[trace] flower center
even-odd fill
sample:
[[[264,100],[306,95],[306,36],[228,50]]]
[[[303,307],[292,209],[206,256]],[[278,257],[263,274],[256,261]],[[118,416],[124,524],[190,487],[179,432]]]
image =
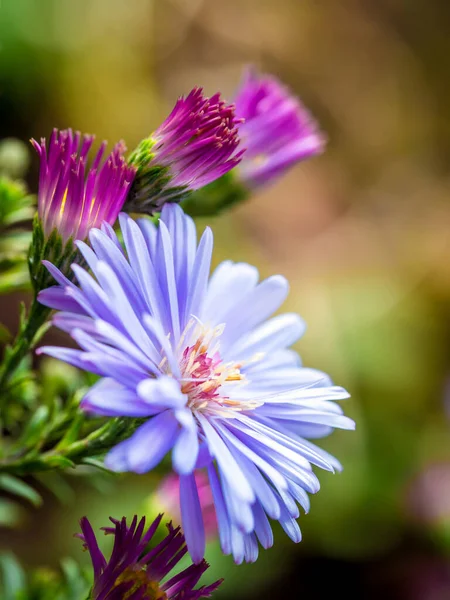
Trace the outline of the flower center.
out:
[[[158,582],[150,579],[146,571],[142,569],[138,570],[132,567],[128,567],[117,579],[114,586],[115,587],[125,582],[133,582],[133,586],[127,591],[123,597],[123,600],[125,600],[133,596],[135,592],[141,591],[145,590],[142,600],[167,600],[167,595],[160,587]]]
[[[242,411],[241,402],[230,399],[222,388],[225,384],[240,383],[245,381],[245,375],[240,372],[242,365],[232,362],[226,363],[222,361],[219,351],[219,339],[224,329],[224,325],[213,328],[208,328],[197,322],[194,327],[188,325],[190,335],[183,335],[182,341],[189,337],[188,345],[184,345],[184,350],[181,350],[180,362],[181,378],[181,389],[188,397],[188,406],[193,410],[203,410],[213,406],[224,406]]]

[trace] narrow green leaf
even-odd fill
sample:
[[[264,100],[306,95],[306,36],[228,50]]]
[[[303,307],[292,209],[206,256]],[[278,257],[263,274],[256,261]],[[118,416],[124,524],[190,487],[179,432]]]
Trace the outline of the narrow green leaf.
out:
[[[50,328],[51,326],[51,322],[47,322],[42,325],[39,328],[34,336],[32,341],[31,343],[31,347],[35,347],[40,340],[44,335]]]
[[[78,440],[81,428],[84,421],[84,414],[78,412],[72,422],[68,428],[64,436],[58,444],[56,448],[58,450],[66,447]]]
[[[66,580],[67,587],[65,599],[67,600],[83,600],[88,592],[90,585],[87,581],[85,576],[76,562],[72,559],[67,557],[61,560],[61,567]]]
[[[23,590],[26,585],[26,580],[24,571],[17,560],[12,553],[5,553],[0,556],[0,567],[2,584],[2,593],[1,598],[4,600],[16,600],[18,594]]]
[[[82,464],[94,467],[107,473],[110,475],[114,475],[114,472],[108,469],[105,465],[103,461],[97,458],[91,457],[86,457],[81,460],[81,464]]]
[[[15,447],[20,448],[30,448],[45,440],[45,429],[49,422],[49,407],[45,406],[39,406],[27,424]]]
[[[42,498],[33,488],[22,480],[8,474],[2,474],[0,477],[0,488],[17,496],[27,500],[34,506],[39,507],[42,503]]]
[[[11,334],[7,327],[4,325],[0,323],[0,343],[4,344],[5,343],[11,339]]]

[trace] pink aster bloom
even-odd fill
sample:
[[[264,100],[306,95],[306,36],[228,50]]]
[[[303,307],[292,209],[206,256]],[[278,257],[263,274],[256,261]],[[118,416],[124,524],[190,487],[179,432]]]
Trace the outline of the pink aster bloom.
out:
[[[45,137],[39,143],[33,139],[31,141],[40,158],[39,190],[38,195],[38,213],[43,225],[45,235],[48,236],[56,228],[65,242],[70,238],[84,240],[92,227],[98,227],[104,222],[114,224],[124,203],[135,174],[135,169],[127,165],[123,155],[126,149],[123,143],[117,144],[105,162],[101,164],[107,142],[102,143],[89,169],[86,165],[88,155],[95,137],[88,135],[81,136],[79,132],[73,133],[71,129],[60,131],[54,128],[47,148]]]

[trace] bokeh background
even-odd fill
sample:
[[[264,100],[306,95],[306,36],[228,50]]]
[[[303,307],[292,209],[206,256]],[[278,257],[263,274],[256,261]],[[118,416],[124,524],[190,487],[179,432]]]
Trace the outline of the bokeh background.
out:
[[[14,136],[24,140],[49,134],[52,127],[73,127],[111,141],[125,139],[130,149],[159,124],[180,94],[199,84],[209,93],[219,90],[231,100],[243,68],[251,63],[282,78],[313,112],[330,138],[326,154],[293,169],[285,178],[254,196],[248,203],[212,220],[216,241],[215,262],[228,258],[255,263],[263,276],[279,271],[290,279],[292,288],[286,309],[301,313],[309,327],[298,347],[306,365],[321,368],[352,393],[345,411],[357,421],[357,432],[337,432],[323,443],[345,466],[343,474],[320,473],[322,489],[312,500],[311,513],[300,518],[304,541],[296,547],[277,529],[274,549],[262,552],[256,565],[237,567],[212,544],[207,553],[213,567],[207,577],[224,576],[226,580],[217,599],[328,598],[331,592],[350,598],[392,598],[410,600],[450,599],[450,270],[449,249],[450,205],[450,5],[447,0],[137,0],[42,0],[2,0],[0,7],[0,138]],[[108,515],[123,516],[146,510],[155,481],[152,477],[104,478],[94,486],[72,476],[64,503],[49,494],[42,508],[20,513],[19,527],[11,529],[5,515],[0,533],[0,545],[14,550],[28,566],[55,565],[67,554],[86,562],[78,540],[72,538],[80,516],[87,513],[97,527],[103,525]],[[1,321],[16,326],[18,297],[0,297]],[[38,159],[30,154],[29,186],[36,191]]]

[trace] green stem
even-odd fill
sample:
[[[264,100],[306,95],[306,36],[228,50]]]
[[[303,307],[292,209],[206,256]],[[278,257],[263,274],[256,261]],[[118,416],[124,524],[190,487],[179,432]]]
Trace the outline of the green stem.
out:
[[[11,347],[7,348],[3,362],[0,368],[0,410],[8,398],[5,392],[9,382],[19,366],[21,362],[31,350],[36,340],[36,335],[47,319],[51,311],[49,308],[39,303],[35,297],[31,305],[26,322],[21,327]]]

